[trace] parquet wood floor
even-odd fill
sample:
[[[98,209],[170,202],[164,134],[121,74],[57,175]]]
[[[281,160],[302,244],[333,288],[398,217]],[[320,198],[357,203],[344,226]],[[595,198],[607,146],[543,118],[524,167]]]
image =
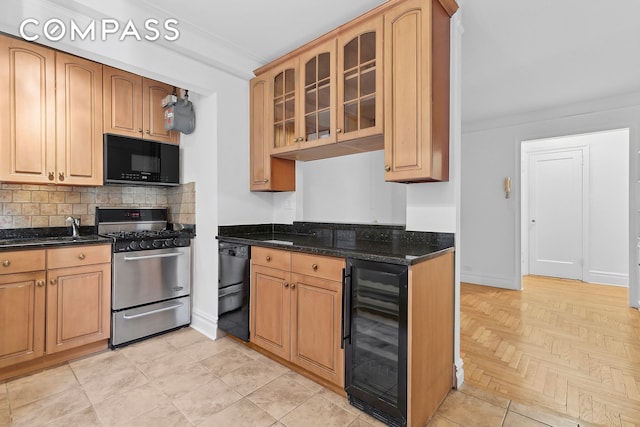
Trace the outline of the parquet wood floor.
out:
[[[475,386],[517,401],[546,408],[592,423],[609,426],[640,426],[640,312],[627,306],[627,288],[588,284],[582,282],[533,276],[524,278],[523,291],[514,291],[462,283],[461,288],[461,355],[464,361],[465,381]]]

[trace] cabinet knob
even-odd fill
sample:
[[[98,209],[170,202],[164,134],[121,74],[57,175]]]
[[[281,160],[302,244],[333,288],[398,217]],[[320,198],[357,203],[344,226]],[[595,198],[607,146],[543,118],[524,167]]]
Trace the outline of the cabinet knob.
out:
[[[148,136],[150,134],[150,130],[147,129],[145,132]]]
[[[3,260],[2,264],[4,268],[5,267],[9,267],[11,263],[9,260]]]
[[[138,128],[138,132],[141,133],[143,133],[143,129],[142,128]]]
[[[80,253],[79,255],[79,259],[82,260],[86,259],[85,258],[85,254],[84,253]]]
[[[49,181],[53,181],[55,179],[55,175],[53,171],[49,171],[51,172],[48,172],[48,179]]]
[[[317,271],[318,269],[318,265],[314,263],[313,265],[312,263],[312,269],[313,271]]]
[[[268,254],[266,257],[266,261],[269,262],[271,261],[271,258]]]
[[[285,282],[283,283],[285,284],[283,284],[285,288],[288,288],[289,287],[289,283]]]
[[[342,133],[343,130],[341,128],[337,128],[336,131],[336,133]]]
[[[384,169],[386,172],[390,172],[391,171],[391,167],[389,165],[385,165]]]
[[[291,289],[295,289],[295,283],[291,283],[290,286]]]
[[[50,280],[50,284],[52,285],[56,285],[57,283],[57,279],[54,278]]]
[[[64,181],[65,177],[63,172],[59,172],[59,176],[58,177],[59,181]]]
[[[43,280],[39,280],[36,282],[36,286],[39,287],[43,287],[45,285],[45,281]]]

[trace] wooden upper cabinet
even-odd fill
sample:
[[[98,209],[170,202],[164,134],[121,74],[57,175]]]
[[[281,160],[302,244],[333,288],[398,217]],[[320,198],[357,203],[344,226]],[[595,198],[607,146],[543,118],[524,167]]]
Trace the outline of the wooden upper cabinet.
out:
[[[55,137],[55,54],[53,50],[23,41],[0,35],[0,89],[3,114],[0,114],[0,181],[35,183],[49,182],[49,172],[55,172]]]
[[[385,180],[400,182],[447,181],[449,174],[449,153],[450,27],[450,16],[439,0],[405,0],[386,12],[384,16],[385,46],[385,176]]]
[[[337,125],[340,130],[337,141],[360,139],[383,133],[383,36],[382,16],[376,16],[340,33],[338,40],[338,86]]]
[[[144,78],[142,80],[142,98],[144,138],[171,143],[179,143],[179,131],[167,131],[164,127],[164,109],[161,104],[162,99],[174,92],[174,87],[167,84]]]
[[[139,138],[143,137],[142,116],[142,77],[137,75],[110,67],[104,65],[103,69],[104,93],[104,132]]]
[[[299,149],[299,143],[303,140],[299,117],[300,105],[300,95],[298,85],[299,76],[298,63],[298,57],[284,63],[280,66],[274,69],[270,74],[270,97],[271,103],[270,107],[271,117],[270,121],[272,128],[270,139],[271,154],[276,154]]]
[[[299,111],[299,120],[301,133],[300,149],[305,149],[337,142],[336,105],[337,86],[336,81],[336,40],[330,40],[302,54],[299,59],[300,74],[298,91],[300,104]]]
[[[271,155],[283,159],[306,161],[384,149],[386,181],[406,182],[447,181],[449,172],[450,17],[459,9],[455,0],[391,0],[255,71],[260,76],[271,73],[270,104],[271,112],[259,126],[272,128],[266,138]],[[252,183],[252,190],[269,190],[263,185],[256,188]],[[252,85],[251,97],[257,93]],[[252,127],[256,116],[252,110]],[[271,172],[271,179],[278,175]]]
[[[164,142],[179,143],[179,131],[164,131],[164,110],[161,105],[161,100],[167,95],[173,93],[173,87],[132,73],[110,67],[104,65],[103,69],[104,105],[104,132],[109,133]]]
[[[75,185],[102,185],[102,65],[20,40],[2,36],[0,40],[0,74],[5,112],[0,118],[0,181],[31,183],[49,183]]]
[[[67,54],[56,52],[56,110],[57,132],[56,179],[58,183],[73,185],[103,185],[103,116],[102,65]]]
[[[250,191],[295,191],[295,161],[271,157],[270,142],[270,135],[272,131],[271,116],[270,78],[268,74],[255,77],[250,83]]]

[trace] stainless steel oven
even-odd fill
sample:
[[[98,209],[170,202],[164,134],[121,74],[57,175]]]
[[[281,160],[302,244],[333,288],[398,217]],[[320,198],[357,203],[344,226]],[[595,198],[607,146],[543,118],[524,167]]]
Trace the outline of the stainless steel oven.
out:
[[[191,236],[182,232],[167,230],[167,209],[96,209],[96,219],[99,235],[111,237],[114,241],[112,296],[112,331],[111,346],[114,347],[190,324],[191,316],[191,301],[190,297],[191,285]]]

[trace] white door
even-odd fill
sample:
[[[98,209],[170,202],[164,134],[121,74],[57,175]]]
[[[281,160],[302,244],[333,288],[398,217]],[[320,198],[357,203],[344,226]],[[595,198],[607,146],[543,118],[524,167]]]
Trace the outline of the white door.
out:
[[[529,156],[530,186],[529,190],[530,200],[529,236],[530,274],[582,280],[583,246],[583,152],[579,150],[569,151],[533,154]]]

